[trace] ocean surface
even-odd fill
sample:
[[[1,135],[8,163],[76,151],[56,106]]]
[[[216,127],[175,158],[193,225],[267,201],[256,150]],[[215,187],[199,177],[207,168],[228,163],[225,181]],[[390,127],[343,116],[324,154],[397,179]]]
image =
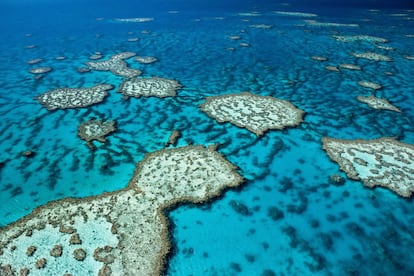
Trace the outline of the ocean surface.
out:
[[[133,174],[136,163],[143,159],[145,153],[162,149],[172,130],[179,129],[182,135],[177,146],[220,143],[219,151],[238,168],[246,183],[236,190],[228,190],[219,198],[205,205],[183,205],[169,212],[174,250],[169,258],[167,275],[414,275],[414,204],[412,199],[405,199],[388,189],[364,187],[361,182],[350,180],[327,155],[322,148],[321,138],[326,136],[343,139],[373,139],[383,137],[395,137],[400,141],[414,145],[414,60],[406,57],[414,57],[414,5],[407,2],[384,3],[373,1],[311,1],[224,1],[138,1],[0,0],[0,226],[5,226],[30,213],[33,209],[50,201],[70,197],[84,197],[125,188]],[[259,138],[251,132],[228,123],[217,123],[199,109],[205,97],[245,91],[287,100],[306,112],[303,123],[297,127],[267,132]],[[116,92],[123,79],[109,72],[78,72],[95,52],[102,52],[105,60],[114,54],[127,51],[157,58],[155,63],[143,64],[128,58],[129,66],[143,71],[143,77],[155,76],[177,80],[183,85],[175,98],[132,98],[125,100]],[[49,111],[36,100],[36,96],[60,87],[83,88],[99,83],[109,83],[115,86],[104,102],[84,108]],[[118,130],[107,137],[107,143],[94,142],[97,150],[93,151],[76,135],[79,124],[92,118],[116,121]],[[357,95],[372,95],[387,99],[403,112],[375,110],[356,100]],[[388,39],[387,44],[364,41],[343,42],[335,40],[334,35],[369,35]],[[352,52],[373,52],[391,57],[394,62],[376,62],[351,56]],[[338,73],[324,68],[344,63],[361,66],[361,71],[341,69]],[[381,84],[383,88],[375,92],[357,84],[361,79]],[[54,69],[38,78],[28,71],[38,66],[49,66]],[[315,13],[318,17],[286,16],[273,11]],[[115,18],[154,18],[146,22],[117,22]],[[334,185],[329,179],[336,173],[345,179],[344,185]],[[312,60],[312,56],[328,57],[326,62]],[[309,19],[337,25],[310,24]],[[32,66],[26,62],[38,58],[43,61]],[[35,154],[27,158],[21,153],[29,150]]]

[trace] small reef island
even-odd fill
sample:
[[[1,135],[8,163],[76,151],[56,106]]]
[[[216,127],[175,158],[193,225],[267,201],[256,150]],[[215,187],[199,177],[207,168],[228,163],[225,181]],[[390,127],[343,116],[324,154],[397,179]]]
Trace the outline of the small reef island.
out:
[[[240,185],[244,181],[236,171],[236,167],[230,163],[212,146],[186,146],[179,148],[165,149],[150,153],[137,166],[134,175],[127,188],[99,196],[80,199],[69,198],[51,202],[44,206],[38,208],[29,215],[10,225],[0,231],[0,275],[85,275],[85,271],[94,275],[158,275],[162,274],[170,247],[168,224],[165,212],[170,208],[183,202],[200,203],[219,195],[223,189]]]

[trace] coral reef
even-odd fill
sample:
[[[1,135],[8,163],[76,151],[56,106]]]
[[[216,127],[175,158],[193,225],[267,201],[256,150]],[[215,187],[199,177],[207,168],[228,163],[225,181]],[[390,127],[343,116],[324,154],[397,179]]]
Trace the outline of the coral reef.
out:
[[[31,65],[39,63],[43,61],[44,60],[40,58],[36,58],[36,59],[29,60],[27,63]]]
[[[339,67],[344,69],[355,70],[361,70],[361,67],[357,65],[351,64],[339,64]]]
[[[30,70],[30,73],[35,74],[42,74],[47,73],[53,70],[52,69],[51,67],[36,67],[38,68],[34,68]]]
[[[167,142],[165,143],[165,147],[169,147],[170,145],[172,146],[176,146],[177,142],[177,141],[181,136],[181,134],[179,130],[173,130],[169,137]]]
[[[358,101],[368,104],[371,107],[375,109],[382,109],[389,110],[397,112],[401,112],[401,110],[390,103],[389,102],[388,100],[380,98],[378,98],[372,95],[368,96],[359,96],[357,97]]]
[[[132,57],[136,55],[136,53],[130,52],[122,52],[111,56],[108,60],[100,61],[90,61],[85,63],[90,69],[100,71],[110,71],[114,74],[122,77],[129,78],[135,77],[141,75],[142,71],[128,67],[128,64],[124,60]]]
[[[251,28],[264,29],[270,29],[274,26],[267,24],[252,24],[248,26]]]
[[[414,145],[403,143],[391,138],[382,138],[374,140],[344,140],[325,137],[322,140],[323,144],[323,148],[331,159],[340,165],[341,170],[345,172],[349,178],[362,181],[364,185],[368,187],[381,186],[385,187],[404,197],[410,197],[414,190]]]
[[[304,111],[297,109],[294,105],[287,101],[267,96],[260,96],[247,92],[243,92],[238,94],[229,94],[218,96],[207,97],[205,103],[200,106],[200,109],[219,122],[230,122],[240,127],[245,128],[254,133],[258,136],[262,135],[265,131],[272,129],[283,129],[286,127],[299,125],[303,120]]]
[[[117,18],[113,20],[117,22],[132,23],[137,23],[153,21],[155,19],[153,18],[149,18],[151,17],[145,18],[146,17],[141,18],[142,17],[138,18]]]
[[[319,15],[311,13],[298,12],[294,12],[278,11],[274,11],[275,14],[286,16],[303,17],[316,17]]]
[[[110,271],[115,271],[120,275],[161,275],[165,266],[166,257],[171,247],[168,232],[168,224],[164,210],[183,202],[200,203],[219,195],[223,189],[240,185],[243,181],[236,168],[212,147],[206,148],[202,146],[188,146],[174,149],[166,149],[147,154],[137,166],[134,175],[127,188],[99,196],[80,199],[69,198],[52,202],[36,209],[31,214],[0,230],[0,253],[1,265],[0,272],[26,269],[33,273],[38,269],[42,269],[42,275],[61,275],[68,273],[75,275],[83,275],[85,271],[95,275],[110,275]]]
[[[361,41],[375,43],[384,43],[388,42],[388,40],[380,37],[378,37],[367,35],[355,35],[345,36],[333,35],[333,38],[338,41],[345,42],[357,42]]]
[[[134,60],[141,63],[146,64],[150,64],[155,62],[158,61],[157,58],[149,56],[137,56]]]
[[[359,27],[359,25],[357,24],[335,23],[337,22],[319,22],[315,20],[304,20],[305,22],[308,26],[323,27]]]
[[[82,139],[86,141],[88,146],[92,149],[94,149],[94,145],[92,143],[93,139],[104,143],[106,140],[105,141],[105,136],[106,136],[115,131],[116,131],[115,122],[113,121],[107,121],[105,122],[101,120],[95,120],[91,119],[79,125],[78,130],[78,134],[81,138]]]
[[[375,90],[378,90],[382,88],[382,86],[380,84],[368,81],[362,80],[364,81],[359,81],[358,84],[363,87],[368,88]]]
[[[176,90],[180,89],[181,85],[177,81],[163,78],[155,77],[149,78],[138,78],[126,80],[122,82],[118,91],[118,92],[122,93],[125,98],[134,97],[138,98],[142,96],[148,97],[153,96],[161,98],[168,97],[172,97],[176,95]]]
[[[99,84],[89,88],[60,88],[53,90],[47,92],[37,97],[37,100],[49,110],[61,109],[74,108],[84,107],[98,103],[102,101],[108,95],[107,91],[113,89],[113,86],[109,84]]]
[[[358,58],[362,58],[375,61],[382,61],[389,62],[393,60],[390,57],[380,54],[372,52],[363,52],[361,53],[351,53],[351,55]]]
[[[327,57],[319,56],[313,56],[311,57],[313,60],[320,61],[326,61],[329,59]]]

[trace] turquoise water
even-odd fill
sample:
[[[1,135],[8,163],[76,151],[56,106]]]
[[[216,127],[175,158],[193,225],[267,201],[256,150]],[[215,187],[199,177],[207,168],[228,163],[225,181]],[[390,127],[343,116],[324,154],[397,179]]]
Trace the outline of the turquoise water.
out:
[[[322,150],[321,138],[325,136],[347,139],[370,139],[388,136],[413,145],[414,95],[414,61],[403,57],[414,54],[414,38],[407,36],[414,34],[414,10],[390,9],[369,10],[365,7],[338,9],[332,7],[254,3],[217,2],[188,4],[182,1],[141,5],[124,1],[115,6],[106,1],[85,6],[60,0],[50,4],[45,0],[35,4],[30,1],[4,2],[1,7],[0,82],[0,203],[0,225],[5,226],[49,201],[69,197],[83,197],[124,188],[132,176],[136,164],[147,153],[163,148],[172,130],[177,129],[183,134],[177,145],[221,143],[219,151],[240,168],[246,182],[240,189],[228,191],[219,199],[202,206],[182,206],[169,212],[174,249],[167,270],[168,275],[408,275],[414,274],[414,257],[413,202],[383,188],[370,189],[347,178]],[[259,138],[250,132],[227,123],[220,125],[198,109],[206,96],[234,93],[242,91],[272,96],[290,101],[306,112],[305,121],[299,127],[280,131],[271,131]],[[129,58],[130,67],[142,70],[145,77],[156,76],[178,80],[183,86],[176,98],[145,98],[124,100],[116,90],[123,79],[108,72],[76,72],[97,50],[107,58],[116,53],[131,50],[139,55],[156,57],[159,62],[144,65]],[[98,83],[109,83],[115,86],[103,103],[80,109],[48,111],[34,99],[39,94],[61,87],[89,87]],[[108,136],[106,144],[96,143],[97,151],[91,151],[77,135],[78,125],[91,118],[117,121],[118,131]],[[384,87],[375,94],[387,99],[401,109],[402,113],[374,110],[356,100],[357,95],[370,95],[371,91],[357,85],[360,79],[379,83]],[[353,23],[360,27],[321,27],[305,25],[303,18],[277,15],[274,10],[310,12],[319,14],[318,22]],[[345,43],[333,40],[332,35],[360,35],[380,36],[390,41],[383,44],[396,50],[377,49],[377,44],[366,42]],[[349,53],[372,51],[392,57],[394,62],[377,62],[355,58]],[[342,70],[337,72],[327,71],[324,66],[351,63],[362,67],[361,71]],[[53,71],[36,80],[29,70],[39,66],[51,66]],[[154,21],[139,23],[118,23],[113,18],[154,17]],[[328,181],[331,174],[341,174],[346,180],[343,186],[335,186]],[[273,25],[270,29],[252,28],[253,23]],[[311,60],[312,55],[328,57],[326,62]],[[40,64],[30,65],[26,62],[36,58],[44,59]],[[28,149],[34,152],[34,157],[24,157],[20,154]],[[129,38],[140,38],[135,42],[128,42]],[[237,34],[241,40],[229,39]]]

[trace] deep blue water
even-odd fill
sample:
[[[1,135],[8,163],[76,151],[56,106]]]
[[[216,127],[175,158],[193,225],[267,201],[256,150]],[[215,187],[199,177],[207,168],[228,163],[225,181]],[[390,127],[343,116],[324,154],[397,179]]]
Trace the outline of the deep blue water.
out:
[[[220,151],[237,166],[247,181],[240,189],[227,191],[221,198],[202,206],[182,206],[170,212],[175,247],[167,272],[172,275],[414,275],[414,258],[413,201],[381,188],[371,189],[347,178],[322,150],[321,137],[326,136],[346,139],[396,137],[406,143],[414,144],[414,61],[406,59],[405,55],[414,56],[414,38],[405,35],[414,35],[414,6],[408,2],[348,1],[344,4],[330,1],[293,1],[288,5],[274,1],[97,1],[1,0],[0,5],[0,161],[5,162],[0,171],[0,226],[6,225],[30,213],[32,209],[54,199],[95,195],[125,187],[130,179],[136,163],[142,159],[145,153],[161,149],[173,129],[180,129],[183,137],[178,145],[221,143]],[[160,59],[157,63],[146,65],[128,59],[130,66],[143,71],[143,76],[158,76],[178,80],[183,86],[176,98],[123,99],[114,89],[103,103],[83,109],[48,111],[33,98],[49,90],[61,87],[87,87],[102,82],[119,85],[122,79],[107,72],[78,73],[77,68],[82,66],[96,50],[102,52],[106,58],[118,52],[131,51]],[[306,112],[305,122],[297,128],[269,132],[259,139],[248,131],[229,124],[219,124],[197,109],[206,96],[240,92],[247,91],[288,100]],[[106,144],[96,143],[97,150],[93,153],[76,134],[78,125],[92,117],[117,121],[118,131],[109,136]],[[378,82],[384,87],[376,95],[386,98],[401,109],[402,113],[374,110],[356,100],[357,95],[369,95],[370,91],[356,84],[362,79]],[[319,22],[356,23],[359,27],[317,27],[304,24],[303,18],[276,15],[275,10],[317,13]],[[393,51],[378,49],[375,44],[364,42],[346,43],[335,41],[331,35],[374,35],[388,39]],[[355,59],[350,52],[373,51],[390,56],[394,61],[389,63]],[[41,66],[51,66],[54,70],[39,80],[34,79],[27,61],[42,57]],[[351,62],[362,67],[362,71],[327,72],[324,66]],[[113,18],[154,17],[154,21],[142,23],[116,23]],[[331,174],[340,174],[347,180],[342,187],[328,183]],[[314,55],[327,56],[329,61],[322,63],[310,59]],[[31,159],[20,156],[26,149],[37,153]],[[250,28],[251,24],[270,24],[272,29]],[[241,35],[241,41],[230,40],[231,35]],[[257,12],[257,17],[238,14]],[[127,42],[132,37],[140,38],[138,42]],[[66,56],[64,61],[56,60],[56,56]],[[250,47],[240,47],[240,42],[248,43]]]

